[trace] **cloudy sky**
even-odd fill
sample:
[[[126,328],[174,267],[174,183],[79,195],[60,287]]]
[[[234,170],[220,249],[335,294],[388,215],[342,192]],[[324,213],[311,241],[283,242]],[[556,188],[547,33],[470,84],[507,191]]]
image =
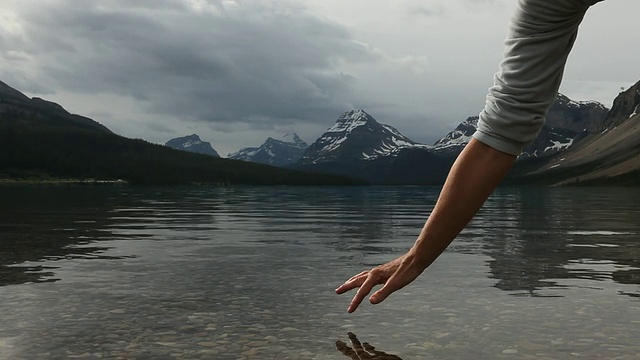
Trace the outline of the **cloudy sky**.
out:
[[[432,143],[469,116],[476,115],[483,107],[485,94],[500,61],[506,27],[516,0],[62,0],[0,0],[0,80],[30,95],[58,102],[70,111],[94,118],[120,135],[162,143],[174,137],[197,133],[223,155],[247,146],[257,146],[267,138],[294,131],[311,144],[342,112],[352,109],[364,109],[381,122],[390,124],[415,141]],[[620,90],[640,80],[637,16],[640,11],[639,0],[608,0],[591,9],[582,26],[580,36],[569,62],[561,91],[576,100],[599,100],[608,106]]]

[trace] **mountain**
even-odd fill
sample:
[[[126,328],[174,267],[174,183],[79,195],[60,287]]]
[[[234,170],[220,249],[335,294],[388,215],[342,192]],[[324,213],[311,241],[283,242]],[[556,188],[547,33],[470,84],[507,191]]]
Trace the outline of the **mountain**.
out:
[[[400,133],[394,128],[388,125],[379,123],[370,115],[362,110],[352,110],[344,113],[339,117],[334,125],[330,128],[307,149],[300,161],[301,164],[317,164],[327,162],[348,162],[364,160],[371,160],[395,154],[401,149],[413,147],[427,147],[411,140]]]
[[[566,151],[556,156],[540,167],[523,176],[525,181],[543,184],[595,184],[640,185],[640,111],[640,81],[627,90],[620,93],[614,101],[612,108],[596,133],[590,134]]]
[[[203,184],[291,185],[343,185],[364,184],[364,182],[340,176],[304,172],[220,158],[176,150],[162,145],[152,144],[140,139],[130,139],[114,134],[102,125],[90,119],[69,113],[57,104],[36,98],[31,99],[0,81],[0,179],[26,180],[73,179],[125,180],[132,184],[148,185]]]
[[[605,106],[598,102],[593,101],[577,102],[570,99],[562,94],[558,94],[547,115],[545,124],[534,142],[523,149],[520,159],[546,157],[562,152],[587,135],[600,127],[607,116],[608,110]],[[434,144],[434,150],[441,152],[446,151],[459,153],[470,140],[477,127],[478,117],[474,116],[465,120],[452,131]]]
[[[434,150],[438,152],[454,152],[459,153],[466,145],[470,141],[472,136],[476,131],[479,118],[478,116],[474,116],[468,118],[460,124],[452,131],[439,140],[434,143]]]
[[[308,146],[296,133],[286,134],[279,139],[275,139],[270,137],[259,147],[252,147],[244,148],[237,152],[228,155],[229,159],[241,160],[277,166],[286,166],[294,163],[300,160]]]
[[[30,102],[31,100],[30,98],[23,94],[19,91],[11,87],[4,82],[0,81],[0,98],[3,102],[11,100],[15,100],[23,102]]]
[[[602,104],[596,101],[574,101],[559,92],[554,102],[551,106],[546,116],[546,125],[553,128],[569,130],[575,133],[580,133],[585,130],[589,133],[598,132],[610,110]]]
[[[330,128],[309,147],[300,161],[292,166],[293,168],[316,172],[342,174],[352,177],[357,177],[376,184],[419,184],[430,185],[439,183],[447,173],[455,157],[448,154],[436,154],[432,147],[414,142],[389,125],[379,123],[370,115],[362,110],[352,110],[342,114],[334,125]]]
[[[621,93],[614,99],[613,105],[604,122],[601,130],[605,131],[608,129],[612,129],[636,115],[640,113],[640,81]]]
[[[89,131],[96,131],[100,132],[111,133],[111,131],[97,122],[91,119],[82,116],[71,114],[58,104],[35,97],[31,98],[12,88],[0,80],[0,118],[6,119],[11,117],[17,124],[27,126],[35,126],[51,128],[72,127]]]
[[[198,135],[194,134],[188,136],[180,137],[169,140],[169,141],[164,145],[174,149],[196,153],[203,154],[219,158],[220,156],[213,148],[209,142],[202,141]]]
[[[531,158],[539,158],[553,156],[566,150],[590,134],[597,132],[602,125],[610,110],[599,102],[593,101],[574,101],[559,92],[546,117],[546,122],[535,141],[524,149],[520,159]]]
[[[377,123],[370,115],[363,111],[350,111],[342,115],[335,124],[313,144],[309,148],[302,159],[295,167],[300,169],[341,174],[361,178],[375,184],[396,184],[441,185],[445,180],[449,170],[458,155],[470,140],[477,127],[478,116],[469,117],[450,132],[431,146],[417,144],[399,133],[390,126]],[[596,102],[576,102],[559,93],[549,112],[549,119],[534,142],[525,148],[516,165],[517,173],[521,174],[537,168],[554,155],[564,151],[587,136],[601,125],[607,115],[607,108]]]

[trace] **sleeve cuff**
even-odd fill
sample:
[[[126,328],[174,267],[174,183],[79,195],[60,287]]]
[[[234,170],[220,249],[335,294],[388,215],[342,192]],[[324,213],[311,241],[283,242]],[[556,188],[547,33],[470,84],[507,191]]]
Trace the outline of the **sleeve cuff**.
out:
[[[478,130],[473,134],[473,138],[499,151],[516,156],[518,156],[521,154],[525,144],[517,143],[504,138],[498,136],[485,133]]]

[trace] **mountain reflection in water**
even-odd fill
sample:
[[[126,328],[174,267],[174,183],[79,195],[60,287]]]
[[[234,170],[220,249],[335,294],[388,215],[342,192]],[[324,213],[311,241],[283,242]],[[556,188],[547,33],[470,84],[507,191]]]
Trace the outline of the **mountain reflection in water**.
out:
[[[115,260],[134,255],[104,255],[111,246],[103,246],[109,240],[157,239],[163,229],[214,230],[243,221],[264,227],[264,231],[289,232],[295,236],[257,239],[266,243],[303,243],[294,235],[301,230],[327,239],[325,245],[335,249],[339,260],[362,263],[363,267],[377,266],[385,255],[402,253],[409,246],[431,209],[438,193],[438,188],[313,188],[313,192],[303,188],[159,189],[60,187],[0,187],[0,206],[0,286],[30,282],[55,281],[55,261],[61,259],[86,259]],[[640,226],[637,221],[640,210],[636,205],[640,194],[638,189],[568,188],[504,188],[496,192],[469,226],[450,247],[449,251],[488,255],[489,278],[496,279],[496,288],[521,296],[562,296],[562,288],[571,287],[562,279],[582,279],[640,285],[640,245],[637,240]],[[620,291],[625,295],[638,297],[637,293]],[[393,241],[399,238],[407,239],[402,242]],[[48,261],[47,266],[38,262]]]
[[[220,359],[244,357],[251,359],[401,359],[496,359],[515,354],[519,358],[568,358],[575,356],[598,359],[640,355],[635,330],[640,322],[640,244],[637,239],[639,232],[640,190],[587,188],[500,188],[442,257],[412,284],[375,307],[365,303],[355,314],[345,314],[351,294],[336,296],[333,289],[351,275],[402,255],[413,243],[438,196],[439,188],[417,187],[187,187],[165,188],[119,187],[0,187],[0,323],[0,358],[14,359],[87,357]]]

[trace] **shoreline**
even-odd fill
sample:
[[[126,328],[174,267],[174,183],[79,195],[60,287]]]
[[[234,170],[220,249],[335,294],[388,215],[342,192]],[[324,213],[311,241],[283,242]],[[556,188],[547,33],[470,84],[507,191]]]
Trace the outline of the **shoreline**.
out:
[[[7,185],[129,185],[128,181],[119,179],[117,180],[109,180],[87,179],[4,179],[0,178],[0,186]]]

